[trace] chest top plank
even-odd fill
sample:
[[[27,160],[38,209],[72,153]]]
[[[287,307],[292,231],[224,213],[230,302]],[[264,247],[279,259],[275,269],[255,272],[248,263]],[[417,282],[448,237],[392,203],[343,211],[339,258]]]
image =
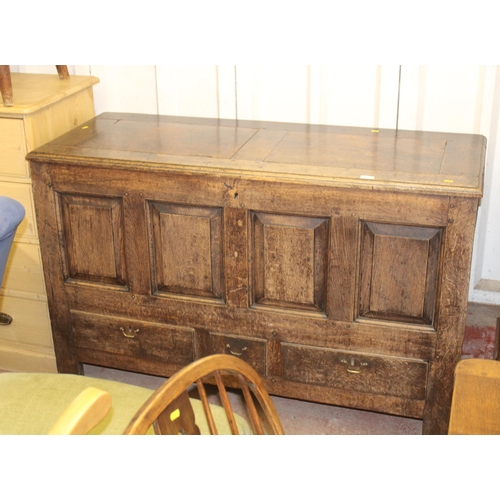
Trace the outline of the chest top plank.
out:
[[[417,193],[455,195],[478,198],[482,196],[483,184],[483,170],[486,140],[483,136],[477,135],[411,131],[377,130],[349,127],[230,120],[113,113],[104,113],[75,130],[29,154],[28,159],[42,161],[49,156],[52,162],[100,165],[104,163],[119,168],[173,169],[188,172],[208,171],[276,181],[286,181],[375,190],[403,190]]]

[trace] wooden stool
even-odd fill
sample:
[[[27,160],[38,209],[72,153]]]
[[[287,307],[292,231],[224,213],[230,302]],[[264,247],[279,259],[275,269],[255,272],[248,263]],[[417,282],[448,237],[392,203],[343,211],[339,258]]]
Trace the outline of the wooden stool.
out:
[[[500,362],[496,360],[474,359],[466,359],[459,362],[456,368],[449,429],[448,434],[474,435],[500,434]]]
[[[9,65],[0,65],[0,93],[2,94],[3,102],[4,106],[13,106],[13,97],[12,84]],[[69,79],[69,75],[68,70],[66,65],[55,65],[60,79]]]

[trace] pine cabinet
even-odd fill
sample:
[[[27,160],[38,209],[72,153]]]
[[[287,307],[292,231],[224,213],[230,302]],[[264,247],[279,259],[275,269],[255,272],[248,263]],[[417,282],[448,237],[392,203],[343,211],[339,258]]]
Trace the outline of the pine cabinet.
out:
[[[29,164],[24,157],[29,152],[95,116],[92,86],[99,81],[96,77],[73,76],[68,80],[60,80],[58,75],[43,75],[11,73],[15,105],[11,107],[0,106],[0,194],[14,198],[26,208],[26,217],[18,228],[9,258],[0,294],[0,310],[13,317],[13,322],[7,326],[0,326],[0,369],[19,371],[56,371],[56,366],[40,252],[38,234],[35,219]]]
[[[58,369],[64,372],[81,372],[82,362],[166,376],[197,358],[219,352],[241,357],[257,369],[272,394],[423,419],[425,433],[446,433],[455,365],[460,358],[465,324],[470,267],[477,208],[481,196],[486,142],[483,136],[142,115],[105,113],[29,154],[33,178],[36,211]]]

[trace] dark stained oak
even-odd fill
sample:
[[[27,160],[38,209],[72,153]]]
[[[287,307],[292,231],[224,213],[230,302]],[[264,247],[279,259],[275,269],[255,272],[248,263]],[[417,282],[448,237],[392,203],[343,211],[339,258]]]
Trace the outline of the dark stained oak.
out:
[[[423,433],[447,433],[455,366],[460,358],[465,324],[471,258],[478,202],[482,195],[486,139],[477,135],[436,133],[145,115],[106,113],[29,154],[43,263],[59,371],[79,372],[82,362],[168,376],[194,360],[214,354],[228,354],[251,364],[270,393],[291,397],[424,419]]]

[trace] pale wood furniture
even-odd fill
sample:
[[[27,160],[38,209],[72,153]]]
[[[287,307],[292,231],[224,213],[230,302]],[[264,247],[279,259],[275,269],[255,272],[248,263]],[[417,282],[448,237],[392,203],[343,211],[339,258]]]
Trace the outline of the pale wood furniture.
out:
[[[106,416],[111,408],[112,401],[109,393],[100,389],[93,387],[88,387],[82,391],[68,407],[60,417],[49,432],[49,435],[82,435],[86,434],[102,421]]]
[[[203,410],[206,416],[211,435],[219,434],[209,401],[203,380],[207,378],[217,386],[221,405],[225,411],[232,435],[239,434],[232,406],[224,382],[241,389],[245,403],[244,407],[247,411],[247,417],[252,427],[253,433],[261,435],[268,433],[280,435],[284,434],[278,414],[258,374],[248,364],[233,356],[221,354],[206,357],[193,362],[168,379],[144,404],[133,419],[123,434],[145,434],[153,424],[156,434],[200,434],[190,402],[188,391],[196,384]]]
[[[500,362],[496,360],[474,359],[464,359],[457,364],[456,368],[449,429],[448,433],[455,435],[471,435],[500,434]]]
[[[494,351],[494,358],[492,359],[499,360],[500,362],[500,317],[497,318],[496,329],[496,333]]]
[[[0,194],[13,198],[20,202],[26,210],[26,217],[18,228],[7,266],[0,297],[0,310],[14,318],[12,324],[0,330],[0,369],[27,371],[55,371],[56,367],[42,270],[37,228],[35,221],[29,165],[25,158],[27,153],[93,117],[95,113],[92,88],[98,81],[96,77],[74,76],[69,80],[62,80],[56,75],[41,75],[12,73],[12,79],[15,90],[15,101],[12,107],[0,107]]]
[[[13,96],[12,81],[10,69],[10,65],[0,65],[0,93],[2,94],[3,106],[13,106]],[[69,79],[69,73],[66,65],[55,65],[60,79]]]
[[[168,376],[196,359],[216,353],[232,354],[248,362],[260,374],[269,393],[423,419],[423,433],[447,433],[455,365],[461,357],[476,214],[482,190],[486,140],[483,136],[141,115],[110,113],[98,117],[29,155],[35,186],[35,201],[58,367],[61,372],[82,372],[82,362]]]

